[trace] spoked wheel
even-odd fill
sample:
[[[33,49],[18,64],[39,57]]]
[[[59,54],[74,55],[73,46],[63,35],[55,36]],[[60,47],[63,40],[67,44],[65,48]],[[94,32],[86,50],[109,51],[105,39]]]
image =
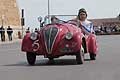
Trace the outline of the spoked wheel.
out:
[[[90,60],[96,60],[96,54],[90,53]]]
[[[26,54],[27,60],[29,64],[30,65],[34,65],[36,60],[36,54],[31,52],[27,52]]]
[[[81,49],[79,53],[77,53],[76,58],[77,65],[78,64],[83,64],[84,62],[84,53]]]

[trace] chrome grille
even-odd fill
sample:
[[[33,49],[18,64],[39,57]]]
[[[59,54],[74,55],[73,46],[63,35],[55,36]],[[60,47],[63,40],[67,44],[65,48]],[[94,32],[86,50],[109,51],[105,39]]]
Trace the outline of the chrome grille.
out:
[[[58,29],[55,27],[52,27],[48,28],[48,29],[44,31],[44,35],[46,47],[47,52],[50,54],[52,50],[52,48],[54,44],[55,39],[57,35]]]

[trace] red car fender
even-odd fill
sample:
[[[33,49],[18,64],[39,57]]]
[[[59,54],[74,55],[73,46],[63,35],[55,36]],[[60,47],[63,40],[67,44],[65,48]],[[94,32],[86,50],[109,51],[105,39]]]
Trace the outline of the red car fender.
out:
[[[32,44],[33,42],[30,38],[30,33],[27,33],[24,37],[22,41],[22,43],[21,50],[27,52],[32,52],[33,51],[32,48]]]
[[[96,36],[94,34],[90,34],[87,39],[87,44],[88,52],[91,53],[97,54],[98,48],[96,40]]]

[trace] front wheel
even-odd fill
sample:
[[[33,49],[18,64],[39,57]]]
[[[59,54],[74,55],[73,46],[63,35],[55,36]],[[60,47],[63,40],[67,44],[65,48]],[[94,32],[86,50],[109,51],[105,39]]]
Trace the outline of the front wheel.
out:
[[[29,64],[30,65],[34,65],[36,60],[36,54],[31,52],[27,52],[26,54],[27,60]]]
[[[83,64],[84,62],[84,53],[81,49],[79,53],[77,53],[76,58],[77,64]]]
[[[49,57],[49,59],[48,57],[49,61],[54,61],[54,58]]]
[[[96,54],[90,53],[90,60],[96,60]]]

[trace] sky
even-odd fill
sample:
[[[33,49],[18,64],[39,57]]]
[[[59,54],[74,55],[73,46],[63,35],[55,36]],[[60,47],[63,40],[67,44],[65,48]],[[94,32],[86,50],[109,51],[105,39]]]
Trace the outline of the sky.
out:
[[[77,15],[78,11],[80,8],[84,8],[86,9],[88,13],[88,17],[89,19],[104,18],[112,18],[118,16],[118,15],[120,12],[120,0],[49,0],[50,2],[50,13],[51,15],[55,14],[64,15],[62,14],[67,15]],[[24,9],[25,11],[25,24],[26,22],[25,26],[33,28],[38,27],[39,27],[39,23],[37,18],[40,16],[44,17],[45,16],[48,14],[48,8],[47,3],[48,5],[48,0],[17,0],[17,3],[20,10],[20,14],[21,13],[21,9]]]

